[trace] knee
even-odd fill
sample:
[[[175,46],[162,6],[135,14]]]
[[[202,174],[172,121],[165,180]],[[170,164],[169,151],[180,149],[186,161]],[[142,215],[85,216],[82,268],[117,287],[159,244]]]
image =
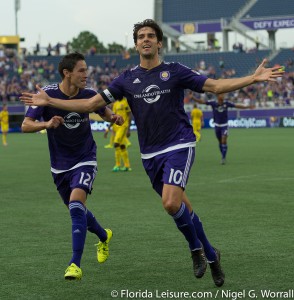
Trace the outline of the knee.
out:
[[[163,206],[166,211],[171,215],[175,214],[179,211],[180,207],[180,204],[179,204],[175,201],[172,199],[163,199]]]

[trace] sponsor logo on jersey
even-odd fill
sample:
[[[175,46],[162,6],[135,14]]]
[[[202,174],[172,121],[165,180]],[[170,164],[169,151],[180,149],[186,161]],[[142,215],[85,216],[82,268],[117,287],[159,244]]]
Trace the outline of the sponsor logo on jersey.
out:
[[[150,85],[143,90],[141,94],[134,94],[134,98],[137,99],[141,99],[142,97],[144,101],[149,104],[157,102],[162,94],[170,93],[170,89],[162,90],[156,85]]]
[[[219,105],[216,109],[219,113],[220,111],[220,113],[225,111],[226,109],[226,105],[225,104],[220,106]]]
[[[70,113],[64,117],[64,126],[69,129],[74,129],[80,126],[81,124],[81,123],[89,121],[88,120],[88,118],[82,118],[79,114],[75,112],[72,112]]]

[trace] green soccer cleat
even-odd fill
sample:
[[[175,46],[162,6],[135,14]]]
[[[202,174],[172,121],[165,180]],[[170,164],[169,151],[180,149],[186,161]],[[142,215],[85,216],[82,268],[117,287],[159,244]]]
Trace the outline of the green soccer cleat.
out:
[[[82,272],[81,268],[79,268],[76,264],[72,263],[70,266],[69,265],[65,271],[64,279],[65,278],[67,280],[81,280],[82,276]]]
[[[112,172],[119,172],[120,171],[120,167],[116,166],[114,166],[112,170]]]
[[[103,263],[108,259],[109,255],[109,243],[113,235],[112,231],[109,229],[105,229],[105,230],[107,234],[107,238],[105,242],[98,241],[100,242],[94,246],[97,246],[97,259],[99,263]]]
[[[133,170],[129,167],[122,167],[121,166],[120,171],[125,172],[129,172]]]

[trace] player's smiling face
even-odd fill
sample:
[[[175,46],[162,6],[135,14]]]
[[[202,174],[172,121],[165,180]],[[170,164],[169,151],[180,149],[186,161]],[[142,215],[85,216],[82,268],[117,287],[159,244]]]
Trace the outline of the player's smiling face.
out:
[[[162,43],[158,41],[155,30],[150,27],[143,27],[138,31],[137,36],[137,40],[136,49],[142,57],[148,58],[152,58],[156,55],[158,54],[158,49],[162,47]]]
[[[79,60],[81,61],[78,61],[74,68],[72,72],[69,72],[70,77],[71,79],[71,83],[79,88],[85,88],[86,86],[88,74],[87,66],[85,61],[83,60]]]

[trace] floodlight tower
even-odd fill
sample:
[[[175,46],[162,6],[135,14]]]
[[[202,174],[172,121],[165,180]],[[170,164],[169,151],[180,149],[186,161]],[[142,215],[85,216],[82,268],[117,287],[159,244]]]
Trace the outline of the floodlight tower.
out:
[[[15,25],[16,35],[18,35],[18,21],[17,14],[20,9],[20,0],[15,0]]]

